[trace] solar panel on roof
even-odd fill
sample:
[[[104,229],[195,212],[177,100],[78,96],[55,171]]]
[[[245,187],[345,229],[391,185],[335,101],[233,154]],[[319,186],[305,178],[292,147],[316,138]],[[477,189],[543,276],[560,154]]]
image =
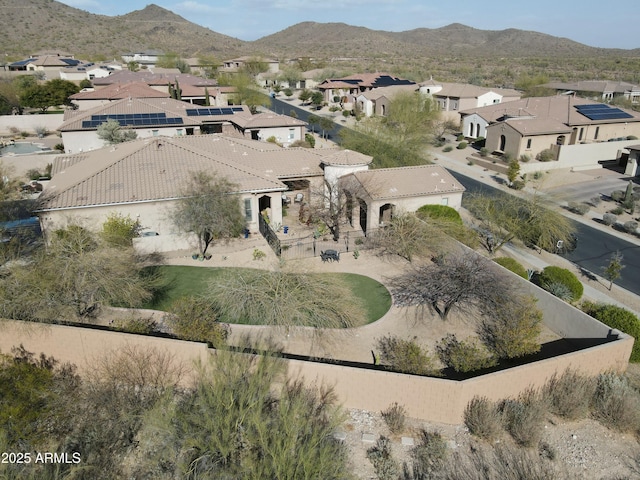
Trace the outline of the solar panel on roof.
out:
[[[605,104],[590,104],[588,105],[581,105],[575,106],[578,112],[591,120],[597,121],[602,120],[619,119],[632,118],[634,116],[618,108],[613,108]]]
[[[243,108],[241,107],[232,107],[233,112],[239,112],[243,111]]]

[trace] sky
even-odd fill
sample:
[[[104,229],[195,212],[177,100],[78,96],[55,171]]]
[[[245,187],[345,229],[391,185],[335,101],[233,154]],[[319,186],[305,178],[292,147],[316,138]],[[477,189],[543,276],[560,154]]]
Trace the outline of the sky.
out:
[[[64,0],[60,2],[92,13],[106,15],[120,15],[143,9],[146,5],[154,3],[192,22],[222,34],[248,41],[255,40],[304,21],[312,21],[322,23],[339,22],[371,29],[397,32],[420,28],[439,28],[456,22],[482,30],[500,30],[511,28],[534,31],[567,38],[594,47],[631,49],[640,47],[640,37],[637,33],[637,26],[640,22],[640,11],[637,7],[637,0],[617,0],[609,12],[582,2],[557,0],[536,0],[532,2],[513,0],[457,0],[452,3],[422,0],[168,0]]]

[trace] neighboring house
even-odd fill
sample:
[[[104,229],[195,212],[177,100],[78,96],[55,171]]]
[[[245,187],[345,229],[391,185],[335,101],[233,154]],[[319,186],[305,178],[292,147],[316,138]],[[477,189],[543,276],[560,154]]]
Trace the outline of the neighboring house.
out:
[[[636,176],[640,175],[640,169],[638,168],[640,164],[640,144],[637,144],[626,147],[629,151],[628,159],[627,159],[625,171],[625,175],[630,176]]]
[[[324,94],[325,102],[334,102],[334,97],[338,98],[337,103],[353,103],[356,97],[360,94],[377,88],[398,85],[417,85],[414,81],[399,78],[386,73],[365,73],[363,74],[356,74],[341,78],[327,79],[317,85],[317,88]]]
[[[430,94],[437,103],[441,111],[446,112],[455,112],[513,101],[521,99],[521,92],[511,89],[481,87],[469,84],[447,83],[439,83],[431,80],[420,84],[420,92],[426,94]],[[456,114],[453,118],[460,120]]]
[[[84,80],[92,80],[109,76],[114,72],[122,70],[122,65],[116,62],[109,62],[97,64],[91,62],[87,63],[81,63],[76,66],[61,68],[59,72],[60,79],[77,82]]]
[[[304,140],[307,123],[289,116],[272,113],[259,113],[248,117],[242,117],[238,116],[233,118],[232,122],[243,136],[255,140],[260,140],[265,141],[271,137],[275,138],[276,142],[284,146],[288,146],[297,141]]]
[[[442,167],[436,165],[391,169],[367,170],[373,158],[350,150],[290,148],[284,149],[274,144],[220,135],[202,135],[164,138],[139,139],[112,147],[69,155],[58,156],[54,161],[51,180],[40,198],[39,217],[45,233],[64,226],[79,218],[90,228],[98,229],[113,211],[137,219],[143,228],[159,233],[153,245],[160,249],[186,248],[185,239],[174,227],[167,214],[182,194],[192,172],[202,171],[227,178],[235,187],[233,193],[238,194],[248,227],[253,233],[258,230],[260,215],[268,215],[273,224],[281,224],[283,220],[283,206],[298,198],[305,202],[312,201],[313,193],[323,190],[326,184],[349,179],[352,185],[358,185],[351,211],[347,212],[347,219],[368,233],[392,218],[394,212],[414,211],[424,204],[445,204],[459,209],[463,187]]]
[[[625,82],[617,81],[602,81],[593,80],[589,81],[583,81],[564,83],[566,82],[551,82],[540,86],[555,90],[560,94],[572,95],[575,94],[581,97],[589,98],[606,102],[622,98],[630,101],[635,104],[640,103],[640,86]]]
[[[388,111],[388,107],[394,96],[401,92],[413,92],[417,91],[417,85],[398,85],[396,86],[382,87],[359,94],[355,99],[357,109],[367,117],[374,116],[386,116]]]
[[[122,59],[125,64],[132,62],[134,62],[142,66],[155,66],[159,59],[164,53],[162,51],[154,50],[147,51],[126,53],[121,56]]]
[[[60,69],[68,67],[74,67],[80,65],[81,61],[71,57],[65,57],[57,55],[43,55],[41,56],[33,57],[9,64],[8,69],[12,71],[40,72],[44,73],[46,79],[58,78]]]
[[[249,118],[251,114],[247,106],[221,107],[196,107],[188,103],[168,98],[123,98],[92,109],[81,111],[65,111],[64,121],[58,129],[61,133],[66,154],[102,148],[106,143],[96,135],[98,126],[110,119],[116,119],[123,128],[135,130],[139,138],[162,136],[196,135],[203,133],[234,133],[236,129],[231,122],[232,118],[240,116]]]
[[[438,165],[417,166],[366,170],[362,170],[341,178],[348,185],[357,193],[355,204],[360,206],[353,211],[353,224],[359,224],[364,232],[386,226],[394,215],[406,212],[414,212],[423,205],[429,204],[446,205],[456,209],[461,208],[462,196],[465,189],[446,169]]]
[[[535,97],[472,109],[461,112],[463,133],[469,139],[485,137],[487,150],[507,153],[516,158],[526,155],[533,159],[543,150],[550,149],[554,151],[557,159],[561,146],[568,145],[598,143],[624,139],[630,136],[640,137],[640,113],[629,110],[614,108],[609,105],[571,96]]]
[[[164,72],[156,70],[152,72],[148,70],[135,72],[125,71],[116,72],[106,78],[97,78],[92,82],[96,90],[115,84],[123,84],[139,82],[143,82],[159,92],[168,93],[178,85],[181,92],[181,100],[196,105],[205,105],[208,92],[209,100],[211,106],[227,106],[233,90],[231,87],[218,87],[216,79],[206,79],[188,74],[182,74],[178,71]]]
[[[100,89],[91,89],[85,90],[70,96],[71,103],[76,106],[78,110],[83,111],[108,104],[114,101],[130,98],[170,98],[168,91],[162,92],[155,89],[143,82],[136,82],[124,84],[112,84]]]
[[[267,58],[252,56],[244,56],[224,61],[223,62],[218,71],[221,73],[237,73],[248,62],[258,60],[256,61],[264,62],[267,66],[267,73],[277,73],[279,70],[279,60],[271,58]]]

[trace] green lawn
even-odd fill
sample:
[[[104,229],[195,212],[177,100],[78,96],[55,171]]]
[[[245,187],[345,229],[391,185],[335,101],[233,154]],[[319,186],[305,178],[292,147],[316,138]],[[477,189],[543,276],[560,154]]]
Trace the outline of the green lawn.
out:
[[[197,295],[205,293],[209,280],[219,276],[230,268],[210,268],[183,266],[159,266],[158,273],[162,276],[164,287],[158,292],[153,300],[143,307],[166,312],[174,300],[187,295]],[[367,323],[373,322],[384,316],[391,306],[391,297],[386,287],[372,278],[357,274],[343,273],[333,273],[329,274],[318,274],[339,277],[350,287],[355,296],[361,298],[366,309]]]

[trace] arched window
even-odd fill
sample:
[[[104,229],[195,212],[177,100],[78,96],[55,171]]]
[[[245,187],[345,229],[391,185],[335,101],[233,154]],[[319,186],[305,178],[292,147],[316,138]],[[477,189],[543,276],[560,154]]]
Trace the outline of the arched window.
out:
[[[564,145],[566,140],[566,137],[563,135],[561,135],[557,137],[556,144],[559,145]]]
[[[501,135],[500,138],[500,143],[499,150],[503,152],[505,151],[506,143],[506,137],[505,135]]]

